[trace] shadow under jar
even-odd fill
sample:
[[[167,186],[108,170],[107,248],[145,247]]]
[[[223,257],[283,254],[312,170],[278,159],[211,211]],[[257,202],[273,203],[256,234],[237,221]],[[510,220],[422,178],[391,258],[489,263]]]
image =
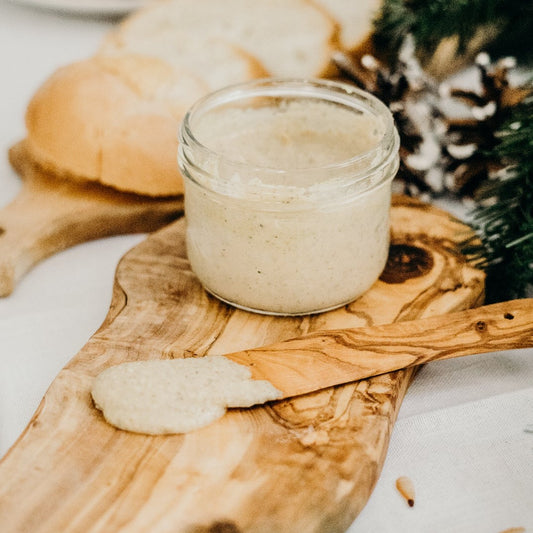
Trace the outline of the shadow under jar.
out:
[[[225,302],[250,311],[280,315],[299,315],[325,311],[351,302],[372,286],[384,268],[388,254],[391,183],[399,164],[399,140],[392,116],[386,106],[372,95],[345,84],[323,80],[263,79],[222,89],[199,100],[187,113],[180,127],[178,161],[185,185],[186,244],[191,267],[207,291]]]

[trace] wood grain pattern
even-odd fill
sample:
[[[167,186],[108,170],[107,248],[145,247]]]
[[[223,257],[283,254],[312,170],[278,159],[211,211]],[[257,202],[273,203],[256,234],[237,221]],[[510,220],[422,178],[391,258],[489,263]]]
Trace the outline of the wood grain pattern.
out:
[[[378,326],[321,331],[266,346],[224,355],[230,360],[248,367],[254,379],[267,380],[282,393],[281,399],[317,391],[323,388],[351,382],[433,361],[484,353],[533,347],[533,299],[521,299],[429,318]]]
[[[155,231],[183,214],[182,197],[155,199],[119,192],[96,184],[77,181],[56,176],[42,170],[28,157],[23,141],[13,147],[9,154],[12,165],[23,179],[22,189],[14,200],[0,211],[0,297],[11,294],[17,283],[35,264],[54,253],[83,242],[112,235]]]
[[[0,530],[4,533],[94,533],[98,532],[165,533],[249,532],[253,533],[310,532],[336,533],[345,531],[363,508],[379,476],[396,415],[414,371],[404,370],[251,409],[231,411],[215,424],[184,436],[145,436],[113,429],[90,403],[90,388],[93,377],[110,365],[126,361],[227,353],[291,338],[320,329],[344,328],[383,324],[469,308],[482,302],[484,275],[466,265],[455,246],[465,228],[447,214],[411,200],[396,197],[392,213],[393,235],[389,264],[381,280],[359,300],[341,309],[320,315],[295,318],[268,317],[233,309],[207,295],[189,269],[183,241],[184,220],[158,231],[126,255],[117,268],[112,305],[104,324],[52,383],[32,421],[0,464]]]

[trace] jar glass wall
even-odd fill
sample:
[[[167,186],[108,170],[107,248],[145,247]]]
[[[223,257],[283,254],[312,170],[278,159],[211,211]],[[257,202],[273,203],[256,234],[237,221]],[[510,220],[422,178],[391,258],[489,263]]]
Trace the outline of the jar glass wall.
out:
[[[390,113],[384,104],[367,93],[338,82],[267,79],[229,87],[203,98],[189,110],[180,128],[179,166],[185,182],[185,203],[187,252],[192,269],[208,291],[224,301],[247,310],[284,315],[315,313],[343,305],[357,298],[376,281],[384,267],[388,253],[391,182],[398,169],[398,136]]]

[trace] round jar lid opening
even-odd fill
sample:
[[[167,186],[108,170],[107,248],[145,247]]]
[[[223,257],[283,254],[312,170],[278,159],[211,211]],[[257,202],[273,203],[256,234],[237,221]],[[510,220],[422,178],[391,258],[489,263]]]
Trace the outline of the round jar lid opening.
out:
[[[397,156],[399,142],[391,113],[383,103],[373,96],[347,84],[323,80],[263,79],[227,87],[202,98],[187,112],[180,129],[180,156],[191,171],[189,176],[203,186],[230,195],[255,194],[279,196],[283,192],[290,195],[319,193],[357,186],[361,191],[383,181],[382,172]]]

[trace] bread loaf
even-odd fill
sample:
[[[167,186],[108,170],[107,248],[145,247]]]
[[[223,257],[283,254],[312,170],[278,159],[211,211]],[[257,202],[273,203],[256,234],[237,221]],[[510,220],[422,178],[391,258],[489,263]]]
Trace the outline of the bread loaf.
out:
[[[27,143],[30,154],[39,165],[57,174],[63,174],[75,179],[95,180],[118,189],[153,196],[181,195],[183,188],[176,161],[177,147],[177,132],[179,121],[188,107],[198,98],[210,90],[207,83],[185,70],[179,71],[162,61],[133,54],[121,54],[110,57],[94,57],[59,69],[37,91],[29,104],[26,115]]]
[[[307,77],[320,77],[331,71],[331,53],[338,45],[338,26],[332,17],[323,9],[307,0],[163,0],[149,5],[131,16],[121,23],[114,36],[115,42],[128,49],[143,46],[143,53],[150,42],[164,43],[187,36],[185,40],[193,38],[204,46],[204,54],[209,54],[212,49],[206,43],[213,38],[222,39],[239,47],[259,60],[265,69],[274,76]]]
[[[178,125],[186,110],[194,101],[208,92],[226,85],[272,74],[296,77],[313,77],[327,74],[331,66],[331,55],[338,43],[338,25],[324,9],[306,0],[162,0],[153,3],[127,18],[108,36],[94,57],[63,68],[52,75],[35,94],[28,107],[26,117],[28,150],[35,162],[50,171],[75,179],[96,181],[117,189],[152,196],[169,196],[183,193],[183,187],[176,163]]]

